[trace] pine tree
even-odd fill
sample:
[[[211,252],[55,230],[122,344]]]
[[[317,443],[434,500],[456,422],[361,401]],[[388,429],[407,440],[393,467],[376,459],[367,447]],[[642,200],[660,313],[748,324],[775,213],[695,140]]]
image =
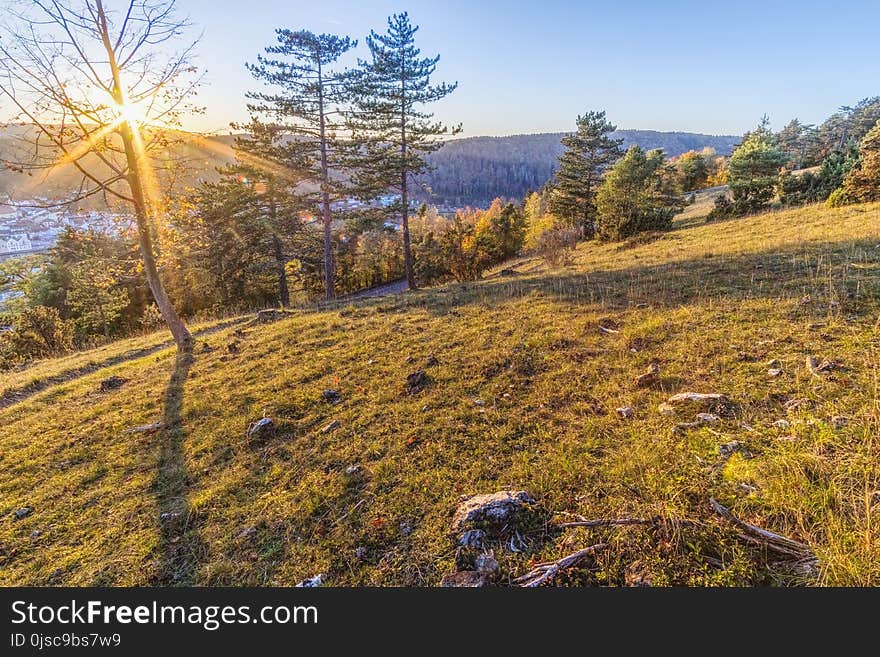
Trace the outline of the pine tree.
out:
[[[880,119],[876,124],[865,136],[860,142],[858,162],[847,175],[843,185],[843,194],[847,202],[867,202],[880,200]]]
[[[631,145],[622,159],[616,162],[605,177],[596,197],[597,215],[597,237],[602,240],[620,240],[642,231],[657,231],[671,228],[673,216],[683,206],[674,167],[665,162],[663,150],[657,149],[646,152],[636,145]]]
[[[431,78],[437,67],[439,55],[422,59],[420,50],[415,46],[415,35],[419,28],[411,24],[405,12],[390,16],[386,33],[378,34],[373,30],[366,40],[371,56],[369,61],[360,61],[358,70],[350,79],[350,88],[356,99],[356,110],[349,115],[349,127],[356,138],[363,140],[366,157],[365,166],[357,171],[353,176],[363,196],[376,196],[389,191],[399,193],[399,198],[388,209],[400,215],[406,276],[410,290],[416,288],[408,220],[411,178],[428,170],[424,155],[439,148],[443,143],[436,137],[460,132],[460,125],[449,129],[441,123],[433,120],[433,114],[423,110],[424,105],[440,100],[455,90],[458,83],[431,85]]]
[[[325,297],[334,298],[334,271],[332,234],[334,201],[347,197],[349,193],[345,178],[332,174],[353,165],[352,153],[357,151],[357,144],[345,138],[343,112],[348,101],[347,73],[334,67],[340,57],[357,45],[357,41],[335,35],[280,29],[276,31],[278,44],[265,48],[267,56],[258,56],[258,64],[248,64],[248,68],[255,78],[279,88],[278,93],[252,92],[246,95],[252,102],[248,104],[254,127],[258,127],[262,116],[282,138],[251,141],[255,156],[292,168],[306,185],[297,185],[296,192],[303,204],[322,219],[323,237]],[[270,185],[277,176],[270,175],[266,185]],[[240,143],[240,147],[247,151],[247,143]]]
[[[577,118],[577,131],[561,140],[566,150],[560,158],[559,169],[555,177],[553,191],[550,198],[550,211],[564,221],[582,228],[586,237],[592,237],[595,231],[596,210],[595,199],[604,171],[621,156],[620,147],[622,139],[613,139],[609,135],[617,128],[606,120],[604,111],[600,112],[591,111]]]
[[[729,182],[736,214],[745,214],[759,211],[765,208],[775,195],[781,169],[787,159],[786,155],[777,147],[773,133],[769,129],[769,123],[765,116],[755,131],[746,134],[744,139],[731,156],[729,163]]]

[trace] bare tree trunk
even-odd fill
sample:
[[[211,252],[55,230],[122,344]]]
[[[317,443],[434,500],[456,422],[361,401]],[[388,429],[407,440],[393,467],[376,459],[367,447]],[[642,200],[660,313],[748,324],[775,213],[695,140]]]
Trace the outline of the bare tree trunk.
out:
[[[126,123],[120,130],[130,171],[128,177],[134,203],[139,247],[143,263],[145,276],[155,301],[164,320],[173,336],[179,351],[189,351],[192,347],[192,337],[185,325],[178,315],[163,285],[156,262],[143,190],[138,170],[137,156],[134,150],[133,137]]]
[[[328,301],[335,297],[334,278],[334,267],[332,247],[331,220],[331,213],[329,193],[329,170],[327,154],[326,129],[321,61],[318,56],[318,90],[320,130],[320,151],[322,175],[322,211],[325,297]]]
[[[281,306],[285,308],[290,305],[290,298],[286,270],[286,259],[285,259],[281,241],[276,231],[277,223],[277,205],[276,201],[274,180],[270,177],[268,181],[267,188],[269,199],[269,207],[270,219],[272,227],[272,241],[274,256],[277,268],[279,296]]]
[[[133,130],[138,130],[137,126],[133,126],[127,121],[120,123],[119,132],[124,147],[128,170],[127,178],[131,190],[138,233],[138,241],[144,268],[145,277],[162,316],[174,338],[179,351],[187,352],[192,350],[192,336],[178,315],[165,289],[160,277],[154,254],[146,201],[144,194],[139,157],[135,147]],[[110,38],[104,9],[101,0],[96,0],[96,7],[103,46],[106,51],[112,74],[114,99],[121,107],[125,101],[119,68]]]
[[[281,306],[287,308],[290,304],[289,290],[287,282],[286,265],[283,253],[281,241],[277,234],[273,233],[272,238],[275,259],[277,264],[277,273],[279,281],[279,293]]]

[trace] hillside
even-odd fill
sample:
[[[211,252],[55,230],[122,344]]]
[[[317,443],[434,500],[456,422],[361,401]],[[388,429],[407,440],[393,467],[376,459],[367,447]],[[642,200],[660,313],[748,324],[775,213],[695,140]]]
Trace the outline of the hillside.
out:
[[[220,327],[199,337],[194,362],[177,361],[160,333],[3,375],[0,382],[0,585],[290,585],[323,572],[328,585],[434,585],[470,554],[457,548],[449,523],[462,495],[524,489],[538,501],[534,522],[485,543],[500,564],[502,584],[543,563],[600,543],[593,555],[557,576],[555,585],[625,585],[880,584],[880,454],[876,371],[880,298],[880,203],[830,210],[817,206],[706,225],[691,212],[670,233],[621,245],[582,244],[569,268],[548,271],[538,259],[523,258],[477,283],[450,285],[402,295],[300,309],[273,323]],[[672,395],[686,391],[727,395],[713,407],[658,410]],[[742,521],[799,542],[771,545],[712,509],[714,498]],[[275,435],[246,438],[248,425],[265,416],[274,419]],[[660,369],[654,380],[635,381],[654,362]],[[588,527],[561,527],[577,518],[602,521]],[[427,377],[407,391],[407,376],[421,370]],[[154,422],[164,423],[156,432],[129,430]],[[818,566],[801,552],[801,542],[818,557]]]
[[[563,132],[497,137],[477,137],[451,140],[442,148],[428,157],[435,169],[419,181],[418,198],[445,207],[486,206],[497,196],[520,199],[529,191],[539,189],[552,177],[562,147],[560,143]],[[217,168],[232,163],[234,136],[205,136],[181,132],[171,146],[156,153],[155,164],[159,181],[174,195],[202,181],[217,179]],[[0,196],[10,194],[17,199],[30,199],[36,191],[46,198],[67,198],[79,188],[81,177],[71,164],[57,167],[48,177],[43,172],[30,175],[0,169]],[[690,150],[711,147],[721,154],[730,154],[739,137],[642,130],[620,130],[615,135],[624,140],[624,147],[635,143],[646,149],[662,148],[672,157]],[[20,126],[7,126],[0,130],[0,151],[5,155],[20,152],[26,160],[30,152],[27,129]],[[103,199],[97,198],[80,204],[85,208],[103,208]],[[96,157],[87,155],[82,161],[88,166],[96,166]]]
[[[422,198],[446,207],[487,206],[496,196],[521,200],[528,192],[540,189],[553,177],[558,160],[564,149],[560,141],[566,133],[544,133],[493,137],[476,137],[452,140],[428,158],[434,169],[422,178]],[[679,155],[690,150],[701,150],[706,147],[714,148],[719,154],[729,155],[740,141],[740,137],[677,132],[662,132],[647,130],[619,130],[612,135],[623,140],[622,149],[635,143],[646,150],[662,148],[669,157]]]

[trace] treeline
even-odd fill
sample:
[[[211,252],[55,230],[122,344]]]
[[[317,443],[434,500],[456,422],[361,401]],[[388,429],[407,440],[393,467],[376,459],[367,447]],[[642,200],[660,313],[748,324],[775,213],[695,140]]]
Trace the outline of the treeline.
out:
[[[880,166],[877,161],[880,150],[880,97],[865,98],[854,106],[845,106],[818,127],[801,124],[796,118],[775,134],[769,127],[769,122],[765,116],[756,129],[746,134],[727,164],[730,194],[718,197],[710,219],[738,216],[763,211],[775,204],[788,207],[825,201],[830,206],[880,200]]]
[[[476,137],[452,140],[426,158],[432,168],[418,178],[418,197],[426,202],[443,207],[486,206],[495,198],[521,199],[531,191],[543,188],[553,177],[558,168],[559,158],[565,150],[561,142],[566,133],[547,133],[490,137]],[[738,143],[739,137],[642,130],[617,130],[613,137],[621,139],[623,148],[636,144],[644,150],[662,149],[668,156],[675,157],[688,152],[710,151],[728,157]]]

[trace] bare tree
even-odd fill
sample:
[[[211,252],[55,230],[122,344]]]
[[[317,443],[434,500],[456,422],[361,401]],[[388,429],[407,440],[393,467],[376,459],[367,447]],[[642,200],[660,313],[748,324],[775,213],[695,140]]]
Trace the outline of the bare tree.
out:
[[[0,20],[0,97],[10,102],[28,148],[0,155],[0,161],[21,172],[52,171],[57,167],[73,167],[82,178],[78,191],[64,202],[75,203],[99,194],[109,206],[126,204],[133,212],[145,277],[160,312],[181,351],[190,350],[192,338],[168,296],[160,274],[154,240],[163,208],[151,157],[168,146],[183,113],[194,110],[188,103],[199,81],[190,62],[194,40],[175,53],[172,43],[187,32],[188,22],[175,16],[175,0],[129,0],[107,8],[102,0],[7,0],[2,8],[4,19]]]

